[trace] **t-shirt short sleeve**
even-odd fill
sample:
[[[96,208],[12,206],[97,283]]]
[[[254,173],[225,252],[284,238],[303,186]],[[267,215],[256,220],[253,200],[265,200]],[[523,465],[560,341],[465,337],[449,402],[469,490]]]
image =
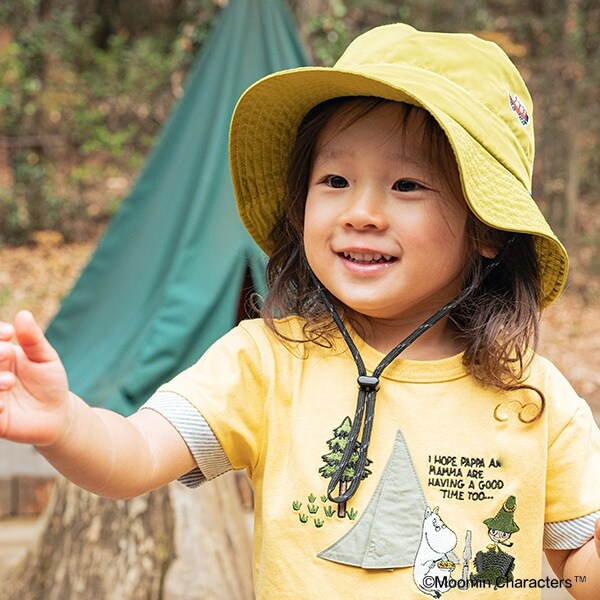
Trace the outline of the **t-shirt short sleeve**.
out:
[[[546,489],[546,510],[545,519],[546,523],[562,522],[584,517],[600,510],[600,433],[590,408],[583,400],[577,398],[574,402],[574,410],[570,419],[560,428],[554,440],[550,440],[548,452],[548,467]]]
[[[174,393],[185,399],[198,410],[216,436],[233,468],[252,470],[259,457],[261,446],[264,404],[266,384],[262,368],[261,354],[256,343],[243,327],[238,326],[232,330],[212,345],[195,364],[159,388],[158,392]]]

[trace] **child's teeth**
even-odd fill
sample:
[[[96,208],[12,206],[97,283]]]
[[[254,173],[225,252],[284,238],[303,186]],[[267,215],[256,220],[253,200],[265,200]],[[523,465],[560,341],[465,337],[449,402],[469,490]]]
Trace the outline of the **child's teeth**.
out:
[[[365,263],[374,262],[387,262],[393,259],[391,255],[374,254],[362,253],[357,253],[345,252],[344,257],[350,260],[357,262]]]

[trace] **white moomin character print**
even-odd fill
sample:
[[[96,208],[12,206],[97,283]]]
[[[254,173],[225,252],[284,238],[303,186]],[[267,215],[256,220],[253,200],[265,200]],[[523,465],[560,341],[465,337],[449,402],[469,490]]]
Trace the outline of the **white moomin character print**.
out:
[[[456,565],[447,555],[455,548],[457,541],[457,536],[444,522],[438,514],[438,506],[432,510],[427,506],[424,516],[421,539],[415,559],[413,575],[416,584],[420,591],[437,599],[451,588],[451,574]]]

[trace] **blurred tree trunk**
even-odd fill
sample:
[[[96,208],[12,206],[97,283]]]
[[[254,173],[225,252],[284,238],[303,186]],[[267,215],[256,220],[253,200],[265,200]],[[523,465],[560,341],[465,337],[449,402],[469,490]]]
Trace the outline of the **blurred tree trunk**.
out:
[[[567,17],[564,28],[563,51],[566,62],[565,76],[566,96],[569,103],[569,108],[566,112],[564,124],[566,152],[566,176],[563,238],[567,247],[572,247],[575,241],[576,229],[576,220],[578,211],[581,168],[580,138],[581,134],[581,115],[584,109],[580,91],[580,83],[584,73],[582,41],[584,37],[581,30],[585,21],[581,13],[579,0],[567,0]]]
[[[530,64],[534,74],[532,92],[535,100],[538,142],[537,178],[543,191],[542,196],[547,204],[547,213],[551,223],[567,247],[573,249],[576,239],[580,197],[583,180],[585,155],[583,149],[585,130],[589,125],[586,115],[589,97],[585,89],[587,78],[593,78],[591,71],[592,63],[586,46],[590,24],[585,18],[589,11],[584,0],[568,0],[564,2],[551,0],[546,3],[530,2],[530,12],[528,44],[532,52]]]
[[[46,122],[43,103],[43,97],[46,85],[47,53],[44,37],[44,27],[52,9],[52,0],[39,0],[28,10],[24,10],[21,16],[23,20],[16,34],[19,38],[22,54],[22,66],[24,78],[27,84],[23,87],[20,111],[14,128],[17,135],[24,136],[33,141],[26,147],[11,148],[10,157],[15,191],[15,195],[24,198],[25,202],[29,230],[43,229],[46,221],[45,208],[45,189],[47,181],[47,162],[46,151],[43,141],[46,130]]]
[[[566,141],[567,145],[567,155],[565,197],[564,214],[563,239],[565,244],[568,248],[572,248],[576,240],[577,218],[579,203],[579,194],[581,178],[581,165],[582,159],[579,147],[579,124],[576,116],[566,120],[566,126],[572,125],[573,129]]]
[[[4,600],[197,600],[203,599],[244,600],[253,598],[251,575],[251,539],[236,475],[231,473],[196,490],[187,490],[177,482],[135,499],[120,502],[104,499],[84,491],[60,478],[43,518],[44,523],[40,537],[25,559],[0,584],[0,597]]]

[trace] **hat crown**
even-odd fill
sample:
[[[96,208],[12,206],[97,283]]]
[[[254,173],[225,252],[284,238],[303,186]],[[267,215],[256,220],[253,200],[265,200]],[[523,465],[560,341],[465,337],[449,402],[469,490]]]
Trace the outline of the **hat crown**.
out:
[[[459,98],[452,107],[448,104],[447,112],[463,125],[468,132],[484,143],[489,138],[489,150],[531,190],[534,150],[533,109],[531,96],[519,72],[504,51],[494,42],[484,40],[471,34],[455,33],[421,32],[408,25],[398,23],[375,28],[357,37],[348,47],[333,68],[343,70],[365,72],[387,72],[387,78],[392,82],[394,69],[399,70],[399,83],[409,69],[427,73],[433,87],[439,81],[441,94],[447,93],[449,86]],[[497,118],[484,120],[487,131],[478,130],[482,125],[481,120],[471,111],[475,106],[478,111],[484,110]]]

